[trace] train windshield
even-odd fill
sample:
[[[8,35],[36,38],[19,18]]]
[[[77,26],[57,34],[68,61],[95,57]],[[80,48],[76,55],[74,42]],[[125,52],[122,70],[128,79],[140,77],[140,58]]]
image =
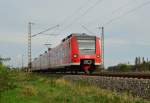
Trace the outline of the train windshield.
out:
[[[78,45],[79,49],[78,47],[80,54],[95,54],[95,40],[96,38],[92,36],[83,36],[85,37],[80,36],[78,38],[77,36]]]

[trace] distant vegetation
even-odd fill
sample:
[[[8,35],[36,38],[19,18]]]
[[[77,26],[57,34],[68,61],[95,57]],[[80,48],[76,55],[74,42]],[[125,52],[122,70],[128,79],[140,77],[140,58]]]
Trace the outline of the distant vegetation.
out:
[[[135,65],[133,65],[121,63],[115,66],[112,66],[108,67],[107,71],[108,69],[108,71],[117,72],[145,72],[149,71],[150,73],[150,60],[149,62],[147,58],[146,62],[143,56],[141,59],[140,57],[136,57],[135,60]]]
[[[12,78],[13,74],[13,72],[10,72],[10,70],[2,64],[2,61],[0,64],[0,98],[2,93],[2,92],[15,88],[16,86],[14,83],[14,79]]]
[[[59,76],[59,77],[55,75],[48,75],[48,76],[23,72],[14,70],[11,70],[5,67],[4,65],[0,64],[0,103],[148,103],[148,102],[142,99],[133,98],[133,97],[129,95],[123,94],[119,96],[116,93],[101,89],[97,87],[90,85],[89,85],[82,81],[80,81],[77,83],[71,83],[64,80]]]

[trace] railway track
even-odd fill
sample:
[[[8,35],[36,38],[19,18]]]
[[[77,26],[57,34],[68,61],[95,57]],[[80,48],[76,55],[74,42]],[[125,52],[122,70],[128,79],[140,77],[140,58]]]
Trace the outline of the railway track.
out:
[[[69,72],[65,73],[59,72],[55,73],[51,73],[49,72],[46,74],[54,74],[63,76],[64,75],[74,75],[89,76],[94,76],[92,77],[97,76],[112,77],[117,77],[126,78],[130,78],[145,79],[150,79],[150,73],[146,73],[134,72],[121,72],[117,73],[109,72],[105,72],[90,74],[86,74],[79,72],[81,73],[75,73],[73,74]]]
[[[107,72],[103,72],[101,73],[91,74],[88,76],[99,76],[112,77],[118,77],[127,78],[131,78],[144,79],[150,79],[150,73],[136,73],[138,72],[132,73],[134,72],[130,73],[132,72],[126,73],[115,73]]]

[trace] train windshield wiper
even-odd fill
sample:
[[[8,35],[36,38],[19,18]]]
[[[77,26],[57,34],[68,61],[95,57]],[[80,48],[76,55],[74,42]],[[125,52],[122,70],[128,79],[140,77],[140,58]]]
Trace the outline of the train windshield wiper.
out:
[[[85,50],[94,50],[92,49],[82,49]]]

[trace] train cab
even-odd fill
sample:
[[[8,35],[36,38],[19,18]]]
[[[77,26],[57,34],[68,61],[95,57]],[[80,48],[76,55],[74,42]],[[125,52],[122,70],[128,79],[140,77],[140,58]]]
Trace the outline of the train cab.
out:
[[[100,44],[100,40],[99,38],[95,36],[91,36],[86,34],[72,34],[71,43],[71,58],[72,66],[79,67],[81,71],[83,71],[87,73],[88,72],[92,72],[96,69],[100,67],[101,63],[101,59],[100,56],[101,58]]]

